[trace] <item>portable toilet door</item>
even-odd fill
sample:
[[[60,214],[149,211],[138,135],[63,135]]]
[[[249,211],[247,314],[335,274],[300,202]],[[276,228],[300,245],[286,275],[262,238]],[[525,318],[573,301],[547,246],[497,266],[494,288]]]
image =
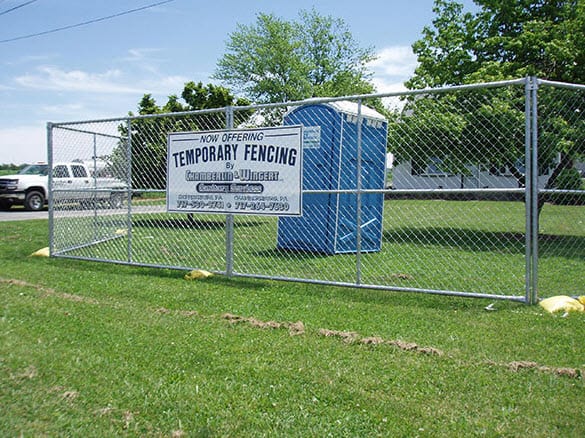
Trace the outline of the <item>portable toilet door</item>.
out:
[[[284,249],[310,251],[330,254],[356,252],[358,231],[357,197],[358,141],[358,104],[346,101],[331,102],[333,103],[303,105],[288,112],[283,120],[285,125],[304,125],[303,154],[303,191],[330,191],[326,193],[303,193],[303,215],[298,218],[279,218],[277,247]],[[363,190],[384,188],[386,171],[385,167],[387,122],[383,116],[362,104],[361,111],[361,185]],[[360,219],[361,237],[361,252],[380,251],[382,235],[383,193],[366,193],[361,195],[361,215]]]

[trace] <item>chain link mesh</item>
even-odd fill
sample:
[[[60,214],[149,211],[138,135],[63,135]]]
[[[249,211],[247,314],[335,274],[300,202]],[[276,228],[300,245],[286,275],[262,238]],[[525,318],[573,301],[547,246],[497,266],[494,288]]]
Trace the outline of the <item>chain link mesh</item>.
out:
[[[58,163],[83,162],[91,172],[87,188],[53,187],[51,247],[56,256],[185,269],[199,268],[229,274],[382,288],[516,299],[525,299],[529,248],[527,200],[534,180],[538,189],[539,295],[557,294],[558,276],[567,276],[563,293],[574,294],[585,291],[585,195],[583,179],[585,148],[584,89],[543,83],[538,91],[538,131],[531,125],[524,80],[509,83],[336,100],[322,100],[87,122],[52,125],[50,135],[53,170]],[[284,124],[304,124],[303,163],[303,216],[295,219],[270,216],[166,213],[166,174],[167,134],[174,132],[199,131],[280,126]],[[538,151],[537,176],[529,180],[533,134],[537,132]],[[115,189],[103,185],[112,179],[120,182]],[[83,193],[83,197],[64,196],[68,193]]]
[[[582,295],[585,290],[585,105],[585,88],[545,82],[538,89],[538,140],[539,166],[553,161],[559,164],[546,183],[539,182],[539,197],[538,202],[539,218],[538,241],[539,250],[538,271],[539,290],[541,295],[552,294]],[[562,291],[557,290],[559,279],[565,279],[566,289]]]

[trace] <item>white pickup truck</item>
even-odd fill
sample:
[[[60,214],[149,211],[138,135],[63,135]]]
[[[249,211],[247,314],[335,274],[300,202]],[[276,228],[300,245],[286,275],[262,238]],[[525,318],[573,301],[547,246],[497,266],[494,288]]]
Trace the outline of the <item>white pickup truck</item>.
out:
[[[115,178],[96,177],[85,164],[76,162],[68,163],[54,163],[52,177],[53,187],[53,199],[57,202],[96,205],[104,203],[113,208],[121,207],[126,196],[127,183]],[[31,211],[41,210],[45,205],[49,196],[48,183],[49,166],[45,163],[28,165],[17,174],[0,177],[0,210],[7,210],[13,205],[24,205],[25,209]]]

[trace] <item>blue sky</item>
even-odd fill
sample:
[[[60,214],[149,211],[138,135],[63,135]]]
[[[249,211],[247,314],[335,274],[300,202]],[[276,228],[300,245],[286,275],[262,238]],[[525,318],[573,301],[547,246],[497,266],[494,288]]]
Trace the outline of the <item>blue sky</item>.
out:
[[[169,94],[180,94],[186,81],[209,83],[218,60],[224,52],[228,36],[240,24],[254,24],[258,12],[271,13],[286,19],[297,19],[299,10],[315,8],[319,13],[343,19],[361,46],[374,48],[379,59],[370,65],[379,92],[402,90],[402,84],[413,72],[417,62],[409,47],[420,37],[423,26],[431,24],[433,0],[371,0],[366,2],[338,0],[261,0],[257,1],[235,0],[175,0],[168,3],[84,26],[15,41],[0,42],[0,163],[20,163],[46,160],[46,123],[120,117],[135,109],[143,94],[151,93],[161,105]],[[104,0],[100,1],[46,0],[0,0],[0,41],[61,28],[147,6],[161,0]],[[474,6],[472,0],[460,0],[470,11]]]

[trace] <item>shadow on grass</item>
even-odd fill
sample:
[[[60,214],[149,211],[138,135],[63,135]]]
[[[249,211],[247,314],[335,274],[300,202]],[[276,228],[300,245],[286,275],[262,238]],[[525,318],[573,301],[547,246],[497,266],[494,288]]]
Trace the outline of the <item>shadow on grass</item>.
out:
[[[401,243],[436,246],[444,248],[457,249],[472,252],[504,252],[512,254],[524,253],[525,243],[525,237],[524,233],[500,232],[490,232],[458,228],[436,227],[419,228],[413,227],[402,227],[383,232],[383,243]],[[567,257],[581,260],[585,258],[585,237],[577,236],[568,236],[545,234],[540,234],[539,241],[542,257]]]
[[[133,222],[134,227],[169,229],[185,229],[208,230],[221,230],[226,228],[225,220],[203,219],[186,217],[184,218],[144,219],[138,219]],[[235,228],[246,227],[254,227],[263,225],[263,223],[259,221],[247,221],[245,222],[236,222],[234,225]]]
[[[401,227],[383,232],[382,255],[387,244],[407,244],[437,247],[441,249],[456,249],[464,251],[478,253],[489,252],[509,254],[525,254],[525,237],[524,233],[504,232],[491,232],[460,228],[434,227],[419,228],[415,227]],[[579,236],[568,236],[548,234],[539,234],[539,254],[541,258],[554,257],[562,257],[580,260],[585,260],[585,237]],[[346,257],[355,257],[355,253],[331,254],[316,251],[283,249],[275,247],[251,252],[250,255],[267,259],[284,260],[293,258],[298,261]]]
[[[301,250],[285,249],[274,247],[275,248],[253,251],[251,254],[259,257],[279,259],[289,259],[293,258],[297,260],[306,260],[325,259],[334,256],[347,256],[352,254],[330,254],[321,252],[306,250]]]

